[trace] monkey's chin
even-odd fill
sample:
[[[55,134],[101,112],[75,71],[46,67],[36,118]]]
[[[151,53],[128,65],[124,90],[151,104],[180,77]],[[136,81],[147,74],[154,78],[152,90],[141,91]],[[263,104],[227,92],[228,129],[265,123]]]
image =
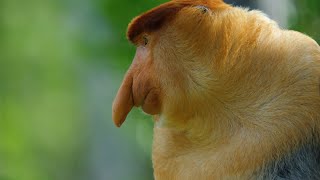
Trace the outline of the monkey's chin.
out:
[[[160,111],[159,111],[155,109],[153,109],[148,106],[142,106],[142,110],[146,113],[150,115],[156,115],[160,114]]]
[[[152,89],[146,96],[142,105],[141,106],[142,110],[146,113],[151,115],[155,115],[160,114],[161,110],[160,93],[161,92],[157,89]]]

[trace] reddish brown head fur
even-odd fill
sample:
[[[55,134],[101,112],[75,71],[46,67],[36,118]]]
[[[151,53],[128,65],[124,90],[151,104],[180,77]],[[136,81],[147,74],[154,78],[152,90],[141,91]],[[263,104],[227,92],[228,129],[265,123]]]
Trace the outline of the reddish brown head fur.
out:
[[[212,10],[224,9],[229,6],[221,0],[172,0],[172,1],[161,5],[155,8],[150,10],[143,14],[133,19],[129,25],[127,33],[127,37],[132,43],[136,43],[137,37],[143,33],[150,33],[158,30],[173,19],[178,12],[185,7],[190,6],[202,5],[207,7]]]

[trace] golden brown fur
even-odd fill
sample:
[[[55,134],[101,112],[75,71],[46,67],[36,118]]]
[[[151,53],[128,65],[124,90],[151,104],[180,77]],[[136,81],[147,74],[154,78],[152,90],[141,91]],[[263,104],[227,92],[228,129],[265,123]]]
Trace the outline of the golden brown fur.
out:
[[[173,0],[147,12],[133,20],[129,25],[128,37],[137,47],[137,53],[113,104],[113,119],[119,127],[133,106],[141,106],[145,112],[156,116],[154,132],[153,153],[154,175],[156,179],[264,179],[261,174],[265,172],[269,165],[281,160],[291,153],[297,151],[310,141],[318,143],[320,139],[320,48],[314,40],[298,32],[282,30],[274,22],[258,11],[248,11],[244,9],[232,7],[219,0]]]

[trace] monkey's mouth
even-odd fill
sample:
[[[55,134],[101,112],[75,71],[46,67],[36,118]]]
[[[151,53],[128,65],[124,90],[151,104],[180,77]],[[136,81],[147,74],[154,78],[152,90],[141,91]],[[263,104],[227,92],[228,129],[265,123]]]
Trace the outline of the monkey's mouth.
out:
[[[134,105],[137,107],[141,106],[142,110],[146,113],[151,115],[155,115],[160,113],[160,99],[159,97],[160,93],[160,89],[158,88],[151,88],[143,97],[140,101],[137,102],[140,102],[136,104],[135,98],[133,98],[134,102]]]

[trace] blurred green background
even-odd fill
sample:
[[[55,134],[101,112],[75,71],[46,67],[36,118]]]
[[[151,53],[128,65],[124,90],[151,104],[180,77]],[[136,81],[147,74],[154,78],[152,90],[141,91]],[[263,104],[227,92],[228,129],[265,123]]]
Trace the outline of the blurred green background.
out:
[[[148,9],[164,2],[163,0],[125,0],[121,1],[111,0],[0,0],[0,180],[145,180],[153,179],[152,173],[151,150],[153,122],[149,116],[145,115],[138,109],[131,112],[125,124],[119,129],[114,126],[111,117],[111,109],[112,101],[120,84],[124,74],[131,62],[135,50],[134,46],[127,42],[125,35],[127,25],[133,17]],[[229,1],[229,3],[263,9],[274,19],[284,19],[284,26],[304,32],[320,42],[320,0],[283,0],[281,4],[276,0],[266,2],[260,1],[244,1]]]

